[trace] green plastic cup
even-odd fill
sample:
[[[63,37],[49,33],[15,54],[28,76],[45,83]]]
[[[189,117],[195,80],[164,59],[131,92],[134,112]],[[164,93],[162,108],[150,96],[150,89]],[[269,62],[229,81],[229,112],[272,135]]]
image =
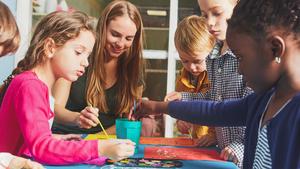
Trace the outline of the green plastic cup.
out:
[[[118,139],[129,139],[137,144],[134,146],[138,147],[135,149],[135,153],[139,152],[138,151],[139,142],[140,138],[142,123],[141,121],[130,121],[127,119],[121,118],[123,119],[116,119],[116,134]]]

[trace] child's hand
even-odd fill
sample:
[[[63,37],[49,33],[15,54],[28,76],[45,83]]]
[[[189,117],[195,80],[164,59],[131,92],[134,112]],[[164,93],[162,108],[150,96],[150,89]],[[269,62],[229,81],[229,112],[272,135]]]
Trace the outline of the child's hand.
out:
[[[99,140],[98,143],[98,148],[99,156],[104,156],[113,160],[114,160],[118,161],[129,157],[133,155],[135,150],[134,147],[135,143],[128,139],[116,139],[127,144],[121,144],[109,139],[105,140]]]
[[[69,141],[74,140],[78,141],[81,140],[82,135],[72,134],[62,135],[64,134],[52,134],[52,137],[56,138],[58,140],[62,140]]]
[[[198,139],[195,145],[198,147],[207,147],[212,146],[217,144],[216,138],[215,140],[213,137],[212,137],[208,135],[204,135]]]
[[[169,114],[169,112],[168,108],[169,102],[161,102],[151,101],[140,99],[139,98],[136,102],[136,111],[134,115],[134,106],[132,106],[129,110],[128,116],[128,120],[134,120],[139,119],[142,117],[152,115],[158,115],[162,113]]]
[[[239,161],[238,160],[234,153],[229,147],[225,147],[221,152],[221,153],[220,157],[224,159],[225,160],[234,162],[235,164]]]
[[[182,133],[183,134],[189,134],[189,131],[187,131],[191,128],[192,124],[184,121],[179,120],[178,119],[177,124],[178,131]]]
[[[21,157],[14,157],[10,162],[8,166],[8,168],[13,169],[19,169],[23,168],[28,169],[45,169],[42,165],[36,162],[31,161],[30,159],[26,159]]]
[[[79,116],[78,116],[76,120],[76,124],[81,128],[85,128],[89,129],[93,126],[94,127],[96,127],[98,123],[98,114],[99,110],[98,108],[94,108],[90,106],[88,106],[83,110],[81,111]]]
[[[176,100],[177,101],[181,101],[182,100],[182,96],[180,92],[172,92],[168,94],[167,94],[164,99],[164,101],[172,101]]]

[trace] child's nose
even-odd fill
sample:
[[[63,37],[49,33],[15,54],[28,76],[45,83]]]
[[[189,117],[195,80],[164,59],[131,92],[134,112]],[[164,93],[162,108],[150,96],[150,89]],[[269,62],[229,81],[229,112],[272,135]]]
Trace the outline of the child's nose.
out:
[[[190,69],[194,71],[195,67],[195,65],[194,64],[190,64]]]
[[[87,67],[89,65],[88,58],[85,58],[81,63],[82,66]]]
[[[213,26],[214,25],[214,21],[212,17],[207,17],[206,20],[208,26]]]

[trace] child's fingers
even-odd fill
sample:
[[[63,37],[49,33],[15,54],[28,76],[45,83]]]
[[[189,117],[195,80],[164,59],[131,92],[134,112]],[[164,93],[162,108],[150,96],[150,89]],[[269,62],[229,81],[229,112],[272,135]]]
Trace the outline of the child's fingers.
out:
[[[118,144],[117,146],[116,144],[116,149],[117,151],[113,157],[110,157],[111,159],[116,160],[121,160],[129,157],[133,155],[134,153],[135,148],[134,147],[133,145],[123,144]],[[123,139],[122,141],[124,141]]]
[[[183,134],[189,134],[188,129],[189,128],[187,128],[182,125],[178,124],[177,129],[178,127],[179,132],[181,132]]]
[[[133,116],[134,110],[134,106],[133,106],[129,109],[128,116],[128,120],[135,120],[135,118]]]
[[[116,139],[124,143],[131,145],[133,145],[133,146],[137,144],[129,139]]]
[[[74,140],[78,141],[81,140],[82,135],[70,134],[67,135],[67,140]]]
[[[169,100],[171,96],[173,93],[172,91],[171,93],[169,93],[165,96],[164,101],[171,101]]]
[[[191,124],[187,122],[183,122],[183,125],[188,129],[192,128],[191,127]]]
[[[232,161],[236,164],[237,164],[238,160],[236,156],[235,155]]]
[[[179,92],[172,92],[168,94],[165,96],[164,102],[165,101],[171,101],[178,100],[182,100],[181,93]]]
[[[219,156],[225,160],[230,161],[232,161],[233,160],[235,156],[231,149],[229,147],[225,147],[221,152],[221,156]]]
[[[191,128],[190,127],[189,123],[185,122],[180,120],[179,122],[178,120],[178,126],[177,127],[179,131],[183,134],[189,134],[189,131],[187,131]]]
[[[216,145],[216,140],[212,137],[208,135],[205,135],[201,137],[197,140],[196,146],[203,147],[208,147],[214,145]]]

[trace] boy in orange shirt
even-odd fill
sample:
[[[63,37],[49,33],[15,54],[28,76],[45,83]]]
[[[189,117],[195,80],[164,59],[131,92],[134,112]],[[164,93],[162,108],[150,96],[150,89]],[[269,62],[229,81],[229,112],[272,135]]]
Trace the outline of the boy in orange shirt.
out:
[[[176,85],[176,89],[178,92],[203,93],[210,89],[209,79],[207,78],[206,64],[205,60],[208,55],[212,49],[215,43],[215,38],[208,32],[206,25],[205,18],[196,15],[192,15],[182,20],[179,24],[176,30],[174,40],[176,49],[178,50],[179,56],[184,67],[182,69],[179,73],[177,77]],[[193,139],[198,139],[195,145],[197,146],[206,147],[216,145],[217,142],[215,128],[213,127],[204,126],[192,124],[181,120],[177,120],[177,127],[179,131],[183,134],[189,134],[189,129],[193,127],[191,135]]]

